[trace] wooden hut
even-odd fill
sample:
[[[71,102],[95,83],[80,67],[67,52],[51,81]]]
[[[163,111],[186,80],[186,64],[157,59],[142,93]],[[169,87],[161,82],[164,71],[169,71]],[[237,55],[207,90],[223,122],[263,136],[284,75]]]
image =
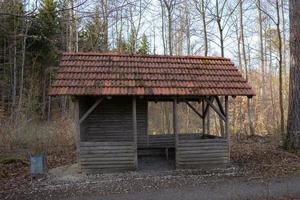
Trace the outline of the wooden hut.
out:
[[[140,149],[169,148],[174,148],[176,168],[196,168],[210,166],[223,166],[229,163],[229,146],[230,137],[229,128],[228,97],[245,96],[250,98],[255,94],[241,74],[231,61],[227,58],[215,57],[185,56],[165,56],[151,55],[147,56],[135,55],[125,55],[94,53],[66,53],[62,55],[57,75],[49,91],[50,95],[67,95],[72,97],[75,110],[76,140],[78,155],[78,161],[83,171],[88,172],[97,172],[121,170],[133,170],[138,168],[138,153]],[[224,133],[221,137],[202,137],[210,133],[187,134],[179,132],[177,108],[179,103],[185,103],[202,119],[204,128],[208,109],[215,111],[226,126]],[[161,135],[149,135],[147,129],[148,125],[148,105],[149,101],[169,101],[173,103],[173,134]],[[198,109],[190,102],[197,102],[202,104],[202,108]]]

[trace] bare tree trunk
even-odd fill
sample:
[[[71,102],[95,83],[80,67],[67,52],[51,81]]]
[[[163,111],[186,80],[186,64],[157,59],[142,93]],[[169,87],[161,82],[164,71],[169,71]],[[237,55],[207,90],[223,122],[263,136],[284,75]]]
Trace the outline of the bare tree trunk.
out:
[[[297,0],[289,0],[290,10],[290,69],[290,76],[289,99],[288,119],[287,128],[287,143],[289,147],[294,148],[300,149],[300,12],[299,14],[300,6],[300,2]]]
[[[69,0],[69,13],[68,18],[69,16],[68,23],[68,33],[69,33],[68,37],[68,41],[67,48],[69,52],[72,52],[74,49],[73,44],[74,46],[74,28],[73,23],[74,19],[73,16],[74,10],[73,12],[74,4],[73,0]]]
[[[186,3],[185,8],[185,20],[186,24],[185,26],[186,30],[186,34],[187,50],[187,55],[190,55],[191,53],[191,43],[190,28],[191,27],[190,20],[190,14],[188,10],[188,6]]]
[[[166,55],[166,51],[167,47],[166,48],[165,33],[165,27],[164,20],[165,22],[164,18],[165,14],[163,3],[161,0],[161,19],[162,27],[161,25],[162,33],[161,31],[162,35],[162,39],[163,45],[164,55]]]
[[[257,21],[258,25],[259,38],[260,50],[260,64],[262,75],[261,73],[262,83],[262,88],[261,92],[262,100],[262,104],[263,108],[265,108],[266,102],[266,90],[265,69],[264,52],[263,40],[262,25],[262,17],[260,8],[261,6],[261,2],[260,0],[256,0],[257,7],[258,19]]]
[[[202,17],[203,28],[204,38],[204,56],[208,56],[208,36],[207,31],[206,14],[206,10],[205,1],[203,0],[201,0]],[[210,132],[210,109],[208,106],[207,115],[206,120],[207,118],[206,127],[207,128],[206,132],[209,136]]]
[[[269,80],[270,87],[270,91],[271,93],[270,98],[271,96],[272,110],[273,122],[276,123],[272,126],[275,127],[276,127],[277,131],[278,131],[279,124],[278,121],[276,113],[275,115],[276,111],[275,100],[273,99],[275,99],[273,84],[273,71],[272,67],[273,69],[272,54],[272,42],[270,39],[268,43],[269,55],[269,70],[270,82]]]
[[[101,0],[101,5],[103,16],[103,48],[102,46],[103,51],[108,51],[108,16],[109,18],[108,4],[107,0]]]
[[[20,112],[21,111],[23,95],[24,79],[24,71],[25,65],[26,53],[27,35],[29,27],[29,25],[26,18],[24,19],[25,29],[23,38],[22,49],[22,56],[21,71],[20,76],[19,93],[18,112]]]
[[[236,31],[236,35],[238,44],[237,49],[238,47],[238,62],[239,66],[241,69],[242,71],[242,57],[241,53],[242,55],[241,50],[241,41],[239,33],[239,29],[238,31],[239,28],[237,24]],[[238,114],[239,112],[238,116],[239,114],[239,127],[238,131],[239,133],[241,129],[242,119],[241,114],[242,116],[242,109],[241,102],[239,102],[239,109]]]
[[[206,17],[205,2],[204,0],[201,0],[201,4],[202,18],[203,27],[204,41],[204,56],[208,56],[208,43],[207,28]]]
[[[219,0],[216,0],[216,18],[218,19],[216,19],[218,27],[219,33],[220,47],[221,53],[221,57],[224,57],[224,41],[223,30],[222,26],[221,17],[219,9]],[[220,118],[219,120],[220,126],[220,131],[222,136],[224,136],[224,127],[223,122]],[[223,98],[221,96],[221,102],[223,102]]]
[[[279,0],[276,0],[276,4],[277,20],[277,25],[276,23],[278,38],[278,45],[279,63],[279,96],[280,114],[280,128],[281,134],[283,139],[285,139],[285,125],[284,114],[283,95],[283,77],[282,79],[283,74],[282,57],[282,42],[280,26],[280,14]]]
[[[168,43],[169,51],[169,55],[173,55],[173,42],[172,37],[173,32],[172,28],[173,30],[172,22],[173,24],[172,16],[173,12],[176,2],[176,0],[161,0],[166,8],[167,12],[168,24]]]
[[[286,23],[285,19],[284,8],[284,0],[281,0],[281,7],[280,5],[281,9],[282,23],[282,42],[283,40],[282,44],[282,48],[283,56],[282,60],[283,68],[284,78],[287,78],[287,72],[286,55],[286,33],[285,35],[286,28],[285,23]],[[286,80],[285,82],[287,82]]]
[[[15,118],[16,99],[17,83],[17,35],[16,20],[16,16],[14,16],[13,23],[14,30],[13,37],[13,57],[13,79],[12,96],[12,110],[11,117],[14,122]],[[13,2],[14,9],[15,8],[16,4],[15,0]]]
[[[247,82],[248,80],[248,69],[246,53],[245,46],[244,30],[243,23],[243,0],[240,0],[239,4],[240,18],[240,37],[242,49],[244,65],[246,77]],[[252,137],[255,133],[253,124],[252,115],[251,102],[249,97],[247,100],[248,116],[249,132]]]
[[[169,50],[169,55],[173,55],[173,51],[172,38],[172,16],[170,8],[167,7],[168,15],[168,34]]]

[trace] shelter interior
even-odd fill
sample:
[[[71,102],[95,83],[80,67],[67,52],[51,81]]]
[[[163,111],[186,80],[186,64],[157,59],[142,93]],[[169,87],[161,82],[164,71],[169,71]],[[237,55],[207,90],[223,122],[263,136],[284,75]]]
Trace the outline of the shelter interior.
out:
[[[185,168],[222,167],[229,163],[229,142],[228,119],[228,96],[223,97],[213,96],[184,97],[184,98],[168,96],[163,97],[145,96],[84,96],[74,98],[75,109],[78,122],[77,135],[78,155],[82,170],[89,172],[118,171],[122,170],[135,169],[142,170],[146,169],[153,170],[159,165],[165,165],[160,167],[164,169]],[[149,120],[148,107],[149,102],[163,102],[171,102],[173,108],[172,111],[172,131],[169,133],[159,133],[153,134],[148,131],[148,122]],[[180,132],[178,126],[178,104],[185,103],[201,120],[202,124],[198,126],[203,128],[200,132],[192,133]],[[217,113],[221,120],[224,121],[225,128],[223,133],[218,136],[206,133],[206,118],[209,109]]]

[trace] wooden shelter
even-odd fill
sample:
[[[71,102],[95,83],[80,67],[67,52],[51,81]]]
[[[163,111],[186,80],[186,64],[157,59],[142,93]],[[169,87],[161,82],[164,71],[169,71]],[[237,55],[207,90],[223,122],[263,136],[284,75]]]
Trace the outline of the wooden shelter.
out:
[[[138,168],[138,152],[143,149],[167,148],[174,148],[176,168],[196,168],[210,166],[223,166],[229,163],[229,147],[230,135],[229,130],[228,97],[245,96],[250,98],[255,94],[239,71],[229,59],[216,57],[182,56],[157,56],[125,55],[94,53],[64,53],[61,59],[57,75],[49,91],[50,95],[71,95],[75,106],[76,139],[78,155],[78,161],[83,171],[88,172],[97,172],[121,170],[133,170]],[[203,121],[203,127],[205,127],[205,120],[209,108],[215,111],[225,123],[225,133],[220,137],[203,137],[210,134],[206,132],[190,134],[179,132],[177,111],[178,103],[186,103]],[[149,135],[147,130],[148,124],[148,101],[169,101],[173,103],[173,134],[159,135]],[[197,102],[202,104],[202,109],[198,109],[190,102]]]

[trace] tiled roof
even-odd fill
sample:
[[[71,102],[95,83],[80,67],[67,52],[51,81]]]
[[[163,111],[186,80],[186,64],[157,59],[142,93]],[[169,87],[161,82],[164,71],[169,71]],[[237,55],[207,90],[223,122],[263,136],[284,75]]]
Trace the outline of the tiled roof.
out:
[[[59,69],[49,92],[50,95],[167,95],[182,96],[211,95],[254,96],[254,92],[238,70],[230,60],[225,58],[215,57],[183,56],[161,56],[155,55],[151,56],[131,55],[103,54],[101,53],[64,53],[61,59]]]

